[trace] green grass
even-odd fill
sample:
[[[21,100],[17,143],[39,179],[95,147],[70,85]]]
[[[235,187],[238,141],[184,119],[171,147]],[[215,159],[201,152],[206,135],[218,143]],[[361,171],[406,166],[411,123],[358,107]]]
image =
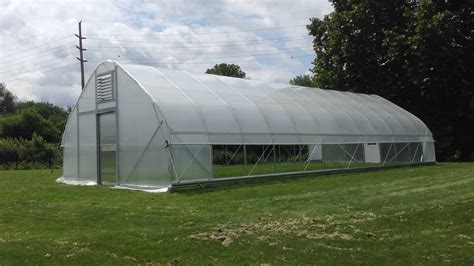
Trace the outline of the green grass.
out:
[[[213,165],[213,178],[226,177],[246,176],[250,174],[253,175],[280,173],[304,171],[345,168],[351,168],[369,166],[376,166],[381,164],[368,163],[362,162],[342,163],[344,162],[313,162],[307,163],[303,161],[298,162],[291,162],[258,164],[256,167],[252,164],[242,165],[244,164],[230,165]]]
[[[281,182],[269,182],[251,185],[174,193],[153,194],[137,191],[112,189],[104,187],[85,187],[56,184],[54,179],[61,174],[57,171],[52,174],[48,170],[0,171],[0,265],[37,264],[225,264],[371,264],[439,264],[474,265],[474,163],[466,163],[406,168],[301,179]]]

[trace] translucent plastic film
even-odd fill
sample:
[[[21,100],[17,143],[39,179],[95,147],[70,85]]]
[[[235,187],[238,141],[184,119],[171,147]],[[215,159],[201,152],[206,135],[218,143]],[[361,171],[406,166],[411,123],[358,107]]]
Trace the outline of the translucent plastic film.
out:
[[[174,145],[170,147],[172,156],[171,160],[173,171],[175,175],[175,181],[179,182],[189,180],[199,180],[211,178],[212,174],[211,147],[210,145]]]
[[[125,65],[124,67],[134,78],[138,80],[160,108],[169,127],[170,138],[177,144],[324,144],[353,143],[358,140],[362,142],[424,142],[433,140],[430,132],[421,120],[394,104],[378,96],[311,88],[210,75],[189,73],[184,71],[157,68],[149,66]]]
[[[96,122],[96,118],[95,113],[87,113],[85,114],[79,114],[79,156],[79,175],[82,180],[97,181],[97,149]]]
[[[77,128],[77,108],[74,108],[69,117],[65,130],[63,134],[62,142],[63,148],[63,178],[65,179],[74,180],[78,178],[78,151]]]
[[[150,186],[166,186],[170,184],[172,176],[169,151],[166,145],[164,131],[166,126],[151,98],[142,90],[136,82],[129,77],[126,73],[119,69],[118,72],[118,132],[119,154],[119,183],[125,185]]]

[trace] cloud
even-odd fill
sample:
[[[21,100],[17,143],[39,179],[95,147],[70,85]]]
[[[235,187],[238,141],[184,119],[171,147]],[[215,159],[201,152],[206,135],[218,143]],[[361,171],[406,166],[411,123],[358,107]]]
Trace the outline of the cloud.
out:
[[[260,80],[286,82],[295,75],[307,72],[315,55],[311,48],[311,40],[304,25],[309,23],[309,17],[321,17],[332,10],[330,3],[322,0],[241,1],[227,0],[213,0],[191,1],[180,0],[155,2],[150,0],[135,1],[125,0],[113,1],[73,0],[69,1],[49,0],[9,0],[0,2],[0,80],[22,100],[48,101],[65,106],[73,104],[80,91],[80,76],[76,45],[77,39],[73,34],[77,32],[77,21],[83,20],[83,34],[88,38],[84,43],[86,60],[86,79],[102,59],[113,59],[123,63],[147,64],[202,73],[216,63],[226,62],[239,64],[249,77]],[[274,30],[257,30],[270,28]]]

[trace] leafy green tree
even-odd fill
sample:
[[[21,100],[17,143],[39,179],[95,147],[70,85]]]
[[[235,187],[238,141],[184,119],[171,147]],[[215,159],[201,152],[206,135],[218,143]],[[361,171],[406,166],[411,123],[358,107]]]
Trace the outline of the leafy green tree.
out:
[[[0,115],[6,115],[4,114],[14,113],[16,109],[16,97],[7,89],[5,84],[4,83],[0,83]]]
[[[33,137],[34,133],[48,142],[58,143],[66,122],[67,121],[68,113],[64,108],[49,103],[28,101],[29,102],[15,102],[16,96],[9,92],[3,84],[0,84],[0,92],[3,100],[0,104],[3,113],[0,117],[0,138],[21,138],[29,140]]]
[[[20,113],[6,116],[0,118],[0,138],[16,138],[31,139],[35,133],[43,137],[47,142],[56,143],[59,141],[61,135],[61,131],[50,121],[44,118],[38,113],[32,110],[25,110]]]
[[[216,64],[213,68],[207,69],[205,73],[232,77],[242,78],[246,78],[246,73],[241,70],[240,66],[235,64],[230,64],[222,63],[220,64]]]
[[[314,37],[313,46],[317,56],[314,61],[313,73],[316,86],[322,88],[378,94],[392,101],[421,118],[432,131],[437,142],[437,159],[449,159],[472,160],[474,145],[472,125],[474,124],[474,102],[473,98],[474,60],[472,51],[474,51],[472,32],[474,25],[472,2],[468,0],[450,1],[441,1],[427,0],[413,1],[333,0],[334,11],[322,19],[312,18],[308,30]]]
[[[295,85],[309,87],[315,87],[315,84],[311,76],[309,75],[299,75],[289,81],[290,84]]]
[[[61,107],[50,103],[44,102],[37,102],[29,101],[27,102],[21,102],[17,104],[17,108],[21,113],[21,111],[30,110],[39,114],[45,119],[51,122],[57,130],[62,131],[67,121],[69,111],[68,111]]]

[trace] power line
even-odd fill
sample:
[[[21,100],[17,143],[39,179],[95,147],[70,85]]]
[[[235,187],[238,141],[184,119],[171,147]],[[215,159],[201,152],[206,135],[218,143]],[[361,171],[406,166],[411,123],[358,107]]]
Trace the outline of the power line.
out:
[[[267,28],[261,28],[244,30],[234,31],[225,31],[213,32],[183,33],[175,33],[160,34],[162,33],[154,34],[87,34],[91,36],[96,36],[100,35],[105,36],[153,36],[157,37],[166,36],[172,36],[179,35],[183,36],[190,35],[205,35],[220,34],[237,33],[244,32],[265,31],[281,29],[292,28],[296,27],[307,26],[306,24],[301,24],[297,25],[294,25],[277,27]]]
[[[254,54],[235,56],[228,56],[216,57],[196,58],[197,57],[189,58],[164,58],[164,59],[175,60],[188,60],[207,59],[220,59],[233,58],[252,57],[264,56],[273,55],[277,55],[288,54],[284,52],[275,52],[273,53]],[[158,59],[140,58],[120,58],[124,60],[144,61],[155,61]],[[91,60],[98,60],[103,59],[105,58],[88,58]],[[163,59],[160,59],[160,61],[163,60]],[[300,52],[304,52],[306,51],[302,51]]]
[[[54,50],[58,50],[62,46],[56,46],[48,49],[31,54],[28,54],[24,56],[15,58],[1,62],[1,64],[4,64],[20,60],[20,59],[27,58]],[[28,49],[12,54],[2,57],[0,59],[4,59],[19,54],[24,53],[39,47],[71,37],[72,35],[68,35],[61,38],[56,39]],[[273,39],[246,41],[236,41],[230,46],[234,46],[236,42],[237,43],[244,43],[255,42],[253,43],[262,42],[267,42],[283,40],[295,40],[300,39],[299,36],[290,37]],[[299,26],[303,25],[293,25],[291,26],[287,26],[270,28],[256,29],[252,29],[248,30],[227,32],[227,33],[240,32],[254,31],[261,30],[267,30],[287,28]],[[151,41],[147,42],[148,41],[123,40],[119,40],[124,42],[151,43],[156,43]],[[211,33],[202,33],[205,34],[217,34],[223,32],[213,32]],[[184,35],[182,34],[168,34],[164,35],[159,36],[174,35]],[[104,40],[108,40],[110,39],[92,38],[90,39]],[[62,45],[69,45],[75,42],[69,42]],[[225,42],[206,42],[209,43],[227,43]],[[307,38],[310,36],[301,36],[301,39]],[[109,47],[100,46],[99,47],[110,48],[115,48],[108,46]],[[103,35],[106,36],[115,36],[113,35]],[[162,47],[165,48],[174,48],[172,47]],[[94,35],[102,35],[100,34],[91,34]],[[133,36],[131,35],[122,35],[125,36]],[[157,42],[160,43],[166,43],[164,42]],[[90,46],[93,47],[97,47],[99,46]],[[147,36],[146,34],[141,36]],[[168,43],[174,43],[173,41]],[[206,43],[205,41],[200,43]],[[175,48],[181,48],[180,46]],[[183,34],[186,35],[191,35],[189,34]],[[205,45],[201,47],[206,47]]]
[[[26,73],[22,73],[26,75],[37,74],[41,74],[50,72],[55,71],[66,68],[73,66],[76,66],[76,63],[72,64],[71,64],[64,66],[48,70],[44,71],[43,71],[40,73],[32,73],[30,72]],[[19,78],[8,80],[3,81],[5,82],[10,82],[23,79],[25,78],[21,77]],[[9,77],[7,78],[9,78],[20,75],[21,74],[19,74]]]
[[[300,35],[298,36],[291,36],[282,38],[266,39],[253,40],[233,41],[204,41],[198,40],[202,43],[243,43],[259,41],[273,41],[290,39],[299,38],[307,38],[312,36],[304,35]],[[140,43],[175,43],[184,40],[172,41],[145,41],[131,40],[115,39],[95,38],[87,38],[91,40],[113,41],[125,42]]]
[[[299,46],[295,47],[279,48],[260,50],[255,50],[253,49],[249,51],[237,51],[215,52],[199,52],[200,56],[202,54],[236,54],[252,52],[271,52],[276,50],[281,51],[296,50],[307,49],[311,49],[313,48],[307,46],[303,46],[297,47]],[[196,54],[196,52],[152,52],[147,50],[137,51],[112,51],[109,49],[88,49],[88,51],[103,51],[112,53],[113,52],[117,52],[123,54],[144,54],[142,53],[150,54],[171,55],[192,54]]]
[[[57,53],[49,53],[36,57],[36,58],[11,64],[7,66],[3,66],[0,68],[4,69],[8,69],[13,66],[29,63],[38,61],[36,60],[41,58],[54,55],[54,56],[58,57],[62,56],[69,55],[69,51],[75,47],[71,47],[69,48],[65,49],[67,50],[60,51]],[[0,73],[2,73],[1,71]]]
[[[13,56],[17,54],[23,53],[27,51],[32,50],[45,45],[62,40],[67,38],[73,36],[72,34],[70,35],[69,35],[47,42],[40,45],[29,48],[15,53],[2,57],[0,57],[0,59],[8,58],[9,57]]]
[[[285,60],[287,59],[302,58],[310,56],[315,56],[313,55],[296,55],[292,56],[275,58],[271,58],[246,60],[231,60],[228,62],[234,63],[249,62],[270,61]],[[207,61],[205,62],[193,62],[171,63],[148,63],[148,65],[153,66],[159,66],[166,65],[164,66],[173,65],[194,65],[199,64],[203,65],[208,64],[217,64],[222,62],[220,61]],[[16,77],[23,74],[28,75],[35,74],[31,72],[42,69],[43,68],[39,68],[32,70],[27,71],[29,72],[18,73],[12,76],[6,77],[1,78],[3,79],[7,79],[3,82],[10,82],[23,79],[25,78],[23,77],[8,80],[9,78]],[[46,70],[36,74],[42,74],[58,70],[77,65],[75,63],[55,68]],[[103,61],[103,59],[92,59],[89,61]],[[118,61],[131,61],[126,59],[121,60],[115,60]],[[50,66],[52,65],[47,65]]]
[[[202,45],[194,47],[184,46],[107,46],[93,45],[87,47],[102,48],[156,48],[160,49],[167,48],[188,49],[193,48],[216,47],[235,46],[237,46],[243,44],[241,43],[228,43],[230,44],[214,45],[206,46],[208,45]],[[270,41],[260,40],[262,41],[258,41],[246,42],[247,43],[254,43],[259,44],[264,43],[262,44],[268,43],[275,42],[275,40]],[[286,42],[295,41],[297,41],[307,39],[307,37],[303,37],[305,38],[298,38],[286,40]]]
[[[43,68],[53,66],[60,64],[61,63],[55,62],[53,64],[43,65],[39,68],[33,69],[26,69],[26,71],[24,72],[22,72],[14,74],[12,75],[18,75],[39,70],[41,70]],[[7,72],[3,72],[2,74],[13,72],[15,71],[5,71]],[[35,64],[29,66],[34,66],[41,65],[41,62],[40,64]],[[17,71],[20,69],[15,70]],[[24,68],[23,70],[25,70]],[[5,78],[4,76],[3,78]]]
[[[42,61],[38,62],[34,64],[28,64],[27,66],[14,68],[15,69],[9,69],[6,71],[0,72],[0,75],[17,71],[25,70],[25,68],[28,68],[34,66],[40,65],[44,63],[43,59]],[[65,58],[63,58],[53,58],[52,60],[61,60]],[[47,61],[51,62],[51,60],[49,60]],[[70,54],[65,55],[67,56]]]
[[[55,50],[58,50],[59,47],[61,49],[68,48],[64,46],[67,45],[72,44],[75,42],[72,42],[68,43],[55,47],[32,54],[17,58],[2,62],[0,62],[2,64],[3,64],[16,61],[20,59],[26,58],[47,52]],[[72,47],[71,45],[70,49]]]
[[[230,64],[231,63],[252,62],[266,61],[283,60],[289,59],[300,58],[311,56],[315,56],[313,55],[298,55],[294,56],[291,56],[276,58],[256,59],[248,60],[228,60]],[[171,63],[156,63],[150,64],[152,63],[148,63],[146,64],[152,66],[159,65],[185,65],[206,64],[216,64],[223,63],[220,61],[212,61],[206,62],[208,61],[204,62],[191,62]],[[90,59],[90,61],[102,61],[107,59]],[[117,60],[117,59],[114,61],[134,61],[132,60],[125,59],[119,60],[121,59]]]

